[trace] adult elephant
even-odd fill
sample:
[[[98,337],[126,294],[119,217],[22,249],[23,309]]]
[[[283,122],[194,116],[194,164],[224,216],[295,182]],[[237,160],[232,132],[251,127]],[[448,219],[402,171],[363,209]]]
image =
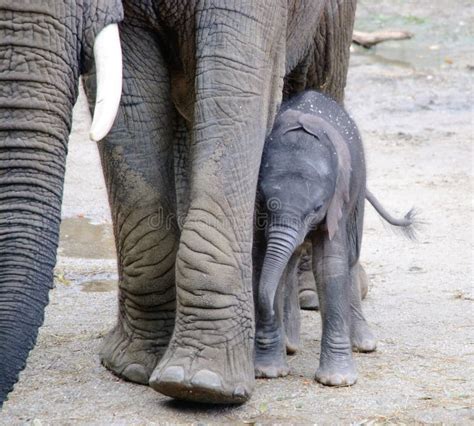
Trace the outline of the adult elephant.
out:
[[[256,183],[264,140],[283,96],[308,88],[321,89],[341,101],[346,77],[356,0],[218,0],[177,1],[173,0],[124,0],[125,19],[120,26],[124,61],[124,89],[118,117],[111,134],[99,145],[112,212],[118,257],[119,281],[119,312],[117,324],[105,340],[101,355],[102,362],[117,375],[138,383],[148,383],[160,392],[177,398],[209,402],[239,403],[249,399],[254,385],[253,347],[254,323],[252,288],[252,228]],[[45,221],[44,237],[55,241],[41,254],[49,257],[37,268],[52,267],[57,239],[57,222]],[[94,99],[95,76],[91,71],[86,79],[88,97]],[[41,189],[30,188],[26,199],[35,198]],[[19,224],[19,233],[34,233],[27,225]],[[54,162],[64,166],[64,155],[56,155]],[[51,283],[51,274],[41,278],[44,287]],[[12,252],[17,255],[22,248],[16,245]]]

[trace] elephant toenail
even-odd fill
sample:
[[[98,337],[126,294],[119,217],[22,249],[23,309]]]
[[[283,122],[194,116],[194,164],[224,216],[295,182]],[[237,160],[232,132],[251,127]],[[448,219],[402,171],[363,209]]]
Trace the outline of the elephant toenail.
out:
[[[191,381],[192,385],[207,388],[219,389],[222,388],[222,383],[220,377],[215,373],[211,371],[207,370],[199,370],[194,376]]]
[[[172,366],[167,368],[166,368],[161,375],[155,376],[151,379],[154,381],[180,383],[184,381],[184,370],[182,367],[176,366]]]
[[[143,384],[148,384],[148,375],[145,369],[142,365],[134,363],[129,365],[125,368],[121,374],[121,376],[128,380],[138,383]]]
[[[246,388],[240,385],[235,388],[233,395],[236,398],[243,399],[247,399],[248,395]]]

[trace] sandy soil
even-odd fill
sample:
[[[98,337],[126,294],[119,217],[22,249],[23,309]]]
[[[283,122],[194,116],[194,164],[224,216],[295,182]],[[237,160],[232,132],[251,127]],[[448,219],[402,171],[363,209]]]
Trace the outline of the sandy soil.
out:
[[[116,310],[116,272],[108,208],[96,147],[86,138],[90,119],[82,97],[78,102],[70,145],[63,214],[64,220],[56,283],[39,340],[19,381],[0,415],[0,424],[140,424],[163,423],[356,423],[473,423],[474,360],[473,283],[473,133],[472,96],[474,60],[469,39],[472,35],[473,5],[467,0],[405,2],[401,0],[378,2],[377,7],[367,0],[359,3],[358,29],[398,27],[413,31],[417,36],[411,41],[386,43],[372,51],[356,50],[353,54],[347,92],[347,107],[359,124],[366,146],[370,187],[389,208],[400,215],[415,204],[426,223],[414,244],[386,230],[369,206],[367,211],[362,258],[371,279],[371,287],[365,303],[365,312],[380,340],[376,354],[356,354],[360,379],[354,387],[337,389],[325,388],[312,380],[319,356],[320,322],[319,313],[303,312],[303,351],[290,359],[291,376],[277,380],[259,380],[252,401],[240,407],[208,407],[174,402],[146,387],[125,383],[101,367],[97,355],[102,337],[113,324]]]

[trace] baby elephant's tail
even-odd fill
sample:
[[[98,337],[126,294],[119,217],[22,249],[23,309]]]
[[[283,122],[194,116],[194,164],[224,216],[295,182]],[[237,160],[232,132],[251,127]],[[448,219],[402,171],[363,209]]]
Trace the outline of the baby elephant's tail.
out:
[[[421,222],[416,219],[417,214],[416,210],[412,208],[403,218],[396,218],[391,215],[382,205],[372,193],[366,188],[366,198],[383,219],[393,226],[398,230],[400,230],[403,235],[409,239],[416,240],[416,233],[417,229]]]

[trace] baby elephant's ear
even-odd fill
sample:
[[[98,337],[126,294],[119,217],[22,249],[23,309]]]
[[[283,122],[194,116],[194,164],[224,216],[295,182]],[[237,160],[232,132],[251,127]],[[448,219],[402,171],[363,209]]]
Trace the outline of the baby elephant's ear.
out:
[[[299,129],[303,126],[298,122],[300,115],[301,117],[301,112],[296,110],[289,109],[281,113],[280,113],[276,120],[273,128],[272,133],[276,133],[280,132],[284,135],[290,131]]]
[[[332,144],[335,150],[337,156],[338,166],[335,192],[329,205],[326,218],[326,223],[330,240],[333,238],[338,228],[339,221],[342,216],[342,209],[344,202],[348,203],[350,199],[349,195],[350,189],[351,161],[351,157],[350,152],[345,141],[336,128],[322,118],[309,114],[302,114],[299,118],[299,122],[305,130],[319,138],[324,134]]]

